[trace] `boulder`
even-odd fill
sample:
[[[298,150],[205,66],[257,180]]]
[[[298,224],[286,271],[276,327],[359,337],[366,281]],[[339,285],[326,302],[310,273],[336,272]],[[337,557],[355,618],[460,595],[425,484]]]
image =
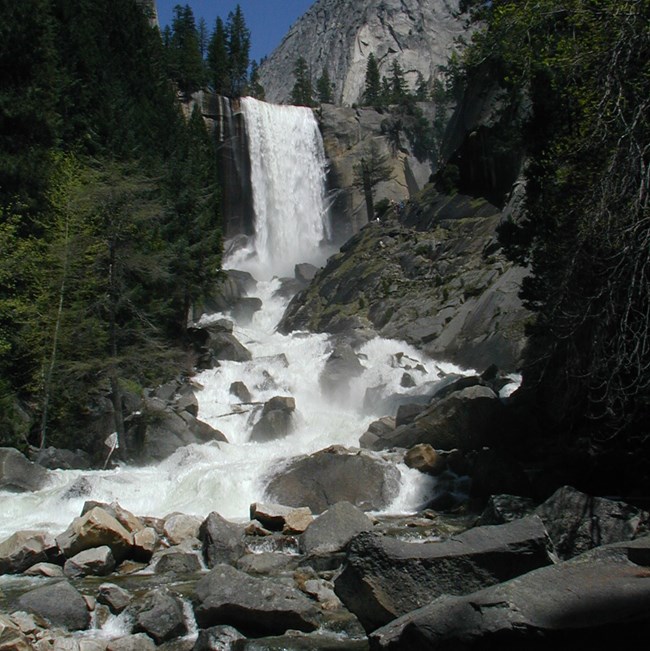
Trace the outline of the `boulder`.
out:
[[[214,651],[224,649],[233,649],[236,642],[247,640],[235,627],[222,625],[204,629],[199,631],[198,637],[192,651]]]
[[[176,412],[181,412],[186,411],[196,418],[198,415],[199,405],[196,395],[192,392],[179,396],[175,406]]]
[[[426,406],[418,403],[406,403],[398,406],[395,418],[395,427],[399,427],[405,425],[413,423],[418,415],[425,411]]]
[[[330,397],[344,399],[347,397],[349,389],[349,383],[351,379],[359,376],[364,372],[365,368],[361,363],[351,346],[347,344],[338,344],[328,358],[320,375],[320,384],[324,393]]]
[[[493,495],[489,499],[476,524],[478,526],[502,524],[508,522],[530,515],[535,509],[535,502],[530,498],[513,495]]]
[[[21,630],[19,626],[7,616],[0,614],[0,650],[5,651],[33,651],[33,647],[28,639]]]
[[[124,611],[131,601],[132,595],[124,589],[112,583],[103,583],[98,587],[97,602],[106,605],[113,614],[117,615]]]
[[[151,558],[159,543],[160,539],[156,530],[150,527],[148,527],[137,532],[133,536],[133,544],[131,552],[135,561],[148,562]]]
[[[127,610],[133,621],[134,631],[138,633],[145,633],[153,639],[158,645],[187,633],[187,629],[181,601],[177,596],[159,589],[151,590],[142,600],[130,606]]]
[[[47,483],[49,475],[48,471],[40,465],[31,462],[17,450],[13,448],[3,447],[0,450],[0,490],[6,490],[16,492],[21,492],[36,491],[42,489]]]
[[[199,535],[202,545],[204,560],[209,568],[221,563],[234,563],[245,553],[244,534],[245,526],[228,521],[216,512],[211,512],[200,526]]]
[[[147,635],[143,633],[139,633],[134,635],[129,635],[114,639],[109,641],[105,651],[155,651],[157,647],[154,641]]]
[[[273,501],[290,506],[307,506],[315,513],[321,513],[337,502],[346,501],[365,511],[385,509],[398,493],[400,477],[398,469],[393,465],[362,451],[356,452],[335,446],[305,457],[294,458],[288,465],[273,476],[267,484],[265,492]]]
[[[388,436],[395,430],[396,424],[396,420],[394,417],[386,416],[370,423],[366,432],[360,437],[359,444],[361,448],[373,449],[374,443],[384,437]]]
[[[439,475],[446,470],[447,466],[445,458],[441,455],[429,444],[418,444],[409,449],[404,456],[404,462],[407,467],[419,470],[421,472],[433,475]]]
[[[623,502],[587,495],[567,485],[556,491],[550,498],[536,509],[535,513],[543,520],[560,558],[567,559],[598,546],[616,542],[630,540],[647,532],[650,521],[650,514]]]
[[[64,576],[63,569],[58,565],[51,563],[41,562],[33,565],[23,572],[28,576],[41,576],[51,578],[58,578]]]
[[[302,283],[307,284],[313,279],[318,271],[318,267],[308,263],[301,263],[295,265],[294,270],[294,274],[296,279]]]
[[[18,600],[18,608],[35,614],[45,618],[53,625],[70,630],[86,630],[90,624],[90,614],[85,599],[68,581],[63,580],[58,582],[40,587],[25,593]]]
[[[208,345],[214,359],[224,361],[246,362],[252,360],[252,355],[249,350],[238,341],[235,336],[229,333],[210,333],[210,337]]]
[[[123,560],[129,553],[133,544],[133,535],[115,518],[99,507],[94,507],[82,516],[75,518],[66,531],[56,537],[56,543],[68,559],[85,550],[106,545],[110,548],[114,557],[117,562]]]
[[[412,650],[457,649],[524,649],[531,650],[560,649],[617,648],[624,640],[645,639],[650,621],[650,585],[647,566],[650,559],[650,537],[628,545],[620,543],[598,550],[598,554],[588,553],[557,565],[540,568],[501,584],[462,596],[443,596],[422,607],[399,618],[370,635],[370,649]],[[638,565],[635,553],[643,558]]]
[[[89,575],[100,576],[106,576],[114,570],[116,563],[109,546],[101,546],[80,552],[67,560],[64,566],[64,574],[72,579]]]
[[[260,420],[254,426],[252,430],[250,440],[256,442],[265,442],[274,440],[285,437],[292,431],[293,425],[293,414],[295,410],[295,399],[291,397],[287,397],[275,396],[265,403]]]
[[[438,450],[446,450],[459,449],[463,451],[479,449],[490,443],[502,407],[497,395],[490,388],[482,386],[473,386],[453,393],[443,398],[435,401],[416,418],[413,423],[397,427],[393,432],[380,436],[369,448],[376,450],[387,449],[393,447],[411,447],[419,443],[427,443]]]
[[[279,504],[253,503],[250,508],[250,516],[251,520],[255,519],[269,530],[276,531],[283,531],[286,533],[300,533],[306,529],[313,520],[312,511],[307,507],[301,507],[297,508],[284,506]]]
[[[158,575],[167,573],[179,576],[196,572],[201,569],[201,563],[197,554],[172,548],[161,555],[155,567],[155,571]]]
[[[240,402],[245,403],[250,403],[252,400],[252,396],[244,382],[237,381],[230,384],[229,393],[239,399]]]
[[[50,560],[56,556],[58,551],[56,542],[52,536],[46,533],[35,531],[21,531],[13,534],[8,538],[0,543],[0,574],[19,573],[23,572],[35,564]]]
[[[92,464],[90,456],[85,452],[81,450],[72,450],[50,447],[39,450],[34,458],[34,462],[47,469],[71,469],[88,470],[92,468]]]
[[[237,569],[241,570],[249,574],[276,575],[287,572],[288,570],[296,568],[299,562],[299,557],[279,552],[264,552],[260,553],[245,554],[237,563]]]
[[[551,544],[540,518],[532,517],[501,525],[475,528],[441,542],[410,543],[370,533],[362,533],[350,542],[347,553],[347,563],[335,583],[336,594],[348,609],[356,615],[365,629],[371,631],[399,616],[428,604],[442,594],[467,594],[552,563],[550,552]]]
[[[195,617],[200,628],[206,628],[222,624],[233,626],[246,635],[258,636],[282,634],[289,629],[312,631],[318,627],[317,611],[312,601],[295,588],[284,585],[272,579],[252,577],[228,565],[219,564],[196,584],[194,606]]]
[[[179,545],[185,540],[198,538],[201,525],[203,520],[198,516],[189,515],[180,513],[172,513],[164,519],[164,534],[171,545]]]
[[[352,538],[361,532],[373,530],[373,522],[359,509],[348,502],[340,502],[333,505],[310,524],[300,538],[300,552],[307,554],[315,554],[322,555],[343,550]]]
[[[234,319],[240,324],[245,324],[250,323],[255,313],[262,308],[262,300],[256,297],[243,297],[232,307],[231,314]]]

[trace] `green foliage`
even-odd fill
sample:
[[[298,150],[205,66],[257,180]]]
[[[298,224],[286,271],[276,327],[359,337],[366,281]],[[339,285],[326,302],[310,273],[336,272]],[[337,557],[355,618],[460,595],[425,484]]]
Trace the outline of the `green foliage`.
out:
[[[367,63],[365,81],[365,89],[363,97],[363,104],[370,106],[379,106],[381,102],[382,96],[381,81],[379,69],[377,61],[373,53],[370,53]]]
[[[193,12],[189,5],[181,6],[176,4],[172,21],[171,37],[168,44],[167,58],[168,62],[168,74],[177,84],[180,90],[188,96],[202,87],[205,83],[205,69],[201,49],[199,33],[197,29]]]
[[[211,37],[208,47],[208,56],[207,61],[210,72],[210,81],[215,92],[222,95],[227,95],[230,88],[230,66],[228,58],[227,45],[227,36],[225,26],[222,19],[219,16],[216,20],[215,29]]]
[[[299,57],[296,62],[294,68],[294,73],[295,81],[291,95],[291,104],[298,106],[305,106],[309,107],[314,106],[313,94],[313,89],[310,72],[306,61],[303,57]]]
[[[509,104],[530,100],[533,114],[520,136],[528,145],[526,217],[520,224],[506,224],[501,237],[511,257],[532,266],[532,274],[525,282],[523,296],[535,315],[527,361],[527,384],[538,387],[538,394],[566,432],[580,433],[586,428],[599,440],[623,434],[628,439],[648,436],[642,420],[650,402],[650,225],[648,174],[650,71],[650,2],[646,0],[541,0],[524,3],[503,0],[484,9],[488,28],[477,33],[463,60],[467,76],[488,66],[506,90]]]
[[[324,67],[321,75],[317,81],[317,85],[316,87],[320,103],[333,103],[333,89],[327,68]]]
[[[234,12],[229,13],[226,26],[230,87],[231,96],[238,97],[244,94],[248,79],[248,72],[250,60],[250,32],[246,25],[242,10],[238,3]]]
[[[250,77],[248,87],[248,91],[250,96],[262,101],[265,101],[265,89],[261,84],[259,78],[259,67],[256,61],[252,61],[251,66]]]

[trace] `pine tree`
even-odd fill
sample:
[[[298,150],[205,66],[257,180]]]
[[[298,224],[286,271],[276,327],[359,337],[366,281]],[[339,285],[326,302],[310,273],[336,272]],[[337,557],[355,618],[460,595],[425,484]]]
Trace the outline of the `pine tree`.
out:
[[[394,59],[391,68],[390,81],[389,79],[391,93],[390,100],[391,103],[400,103],[409,96],[408,89],[403,70],[397,59]]]
[[[375,106],[380,104],[382,93],[380,74],[378,64],[373,53],[370,53],[367,63],[365,81],[365,89],[363,97],[363,104],[371,106]]]
[[[294,73],[295,81],[291,95],[291,103],[297,106],[313,106],[313,88],[307,62],[303,57],[299,57],[294,67]]]
[[[415,94],[415,98],[419,101],[426,101],[430,95],[428,87],[424,77],[422,73],[418,71],[417,76],[416,89]]]
[[[248,77],[250,46],[250,31],[246,25],[243,13],[239,3],[234,12],[229,12],[226,29],[230,87],[230,95],[234,97],[240,97],[245,91],[247,85]]]
[[[226,30],[222,19],[219,16],[216,20],[215,29],[211,37],[208,47],[208,66],[210,74],[210,80],[214,90],[218,94],[225,95],[229,93],[230,87],[229,67]]]
[[[263,101],[265,100],[265,89],[261,84],[259,78],[259,67],[256,61],[254,59],[251,65],[251,69],[249,82],[248,86],[250,96]]]
[[[320,103],[333,103],[333,89],[327,68],[326,66],[323,70],[321,75],[317,81],[317,90]]]
[[[177,83],[182,92],[188,95],[201,88],[205,80],[205,71],[200,49],[198,32],[196,27],[194,15],[189,5],[182,6],[176,5],[172,22],[169,57],[170,67],[170,75]]]
[[[372,140],[366,150],[365,154],[354,168],[354,185],[363,189],[366,205],[368,222],[374,218],[374,203],[373,190],[376,185],[391,178],[392,172],[387,155],[382,154],[376,141]]]

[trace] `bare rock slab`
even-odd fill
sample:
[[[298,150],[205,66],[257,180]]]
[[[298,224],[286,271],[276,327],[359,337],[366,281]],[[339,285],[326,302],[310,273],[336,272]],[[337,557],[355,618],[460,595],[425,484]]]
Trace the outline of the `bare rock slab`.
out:
[[[274,580],[252,577],[228,565],[222,564],[217,566],[197,583],[195,590],[195,604],[194,609],[196,620],[200,628],[208,628],[222,624],[233,626],[243,633],[251,636],[280,635],[289,629],[311,632],[318,628],[318,612],[312,601],[297,589],[281,584]]]
[[[352,451],[335,446],[305,457],[297,458],[271,478],[266,487],[266,495],[272,500],[285,505],[298,507],[307,506],[315,513],[321,513],[338,502],[346,501],[365,511],[385,509],[399,492],[399,471],[395,466],[364,452]]]
[[[559,649],[616,648],[625,640],[646,640],[650,614],[650,573],[647,566],[650,549],[650,538],[644,538],[642,542],[612,545],[610,550],[603,548],[557,565],[538,569],[504,583],[462,596],[443,596],[377,630],[370,635],[371,649],[411,650],[456,649],[516,649],[539,650],[554,648]],[[634,562],[642,556],[645,562],[640,565]]]
[[[335,582],[336,594],[350,611],[354,613],[367,631],[371,631],[399,616],[426,605],[442,594],[456,595],[470,593],[552,563],[550,554],[551,544],[540,518],[532,517],[501,525],[475,528],[441,542],[409,543],[364,532],[352,540],[348,548],[346,566]]]

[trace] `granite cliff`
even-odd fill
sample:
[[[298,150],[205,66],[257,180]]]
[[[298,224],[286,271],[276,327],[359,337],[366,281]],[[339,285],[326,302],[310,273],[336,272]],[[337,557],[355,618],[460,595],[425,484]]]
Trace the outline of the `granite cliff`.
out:
[[[307,13],[292,26],[282,42],[260,68],[260,80],[265,89],[267,100],[276,103],[288,102],[294,82],[293,70],[297,59],[303,56],[316,79],[326,67],[334,85],[334,102],[349,105],[359,101],[363,92],[368,55],[374,53],[382,75],[387,75],[394,60],[404,69],[407,82],[413,87],[420,72],[427,82],[440,75],[440,66],[445,66],[456,39],[465,32],[466,16],[460,12],[458,0],[367,0],[351,2],[347,0],[317,0]]]

